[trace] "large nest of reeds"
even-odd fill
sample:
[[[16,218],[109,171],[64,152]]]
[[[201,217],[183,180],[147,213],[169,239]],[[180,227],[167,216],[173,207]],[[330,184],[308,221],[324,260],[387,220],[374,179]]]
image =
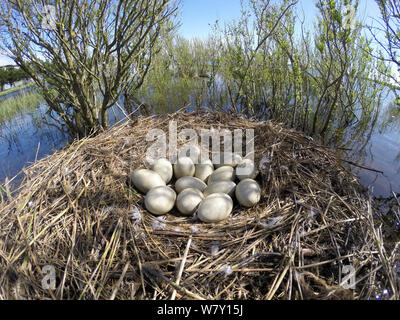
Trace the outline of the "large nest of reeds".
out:
[[[332,150],[317,143],[303,134],[268,121],[259,122],[223,114],[178,112],[164,117],[140,117],[135,121],[127,121],[97,136],[83,139],[25,169],[25,178],[17,193],[0,206],[0,299],[144,299],[295,299],[371,299],[383,288],[388,288],[391,296],[397,297],[397,281],[390,266],[395,256],[386,255],[379,230],[375,229],[371,207],[358,182],[339,162]],[[144,206],[144,197],[130,186],[128,178],[133,169],[148,166],[145,157],[148,146],[154,142],[145,141],[149,129],[158,128],[167,130],[170,119],[176,121],[179,129],[255,129],[255,162],[260,165],[258,180],[262,190],[261,200],[255,207],[248,209],[236,205],[228,220],[215,224],[203,223],[191,217],[183,217],[174,211],[160,218],[148,213]],[[56,282],[50,281],[55,270]]]

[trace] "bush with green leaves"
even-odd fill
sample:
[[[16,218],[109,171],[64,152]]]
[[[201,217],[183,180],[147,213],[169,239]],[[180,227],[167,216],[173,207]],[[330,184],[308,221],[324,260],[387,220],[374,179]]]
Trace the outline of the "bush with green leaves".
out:
[[[242,3],[241,18],[223,26],[216,24],[208,40],[189,40],[179,37],[165,39],[164,51],[157,56],[140,93],[142,101],[166,110],[191,103],[198,108],[203,105],[212,110],[223,110],[261,119],[273,119],[304,131],[312,135],[321,136],[328,140],[334,139],[349,127],[364,127],[378,116],[378,106],[388,80],[386,74],[388,67],[386,63],[371,56],[372,40],[363,37],[363,27],[357,20],[350,24],[346,15],[346,8],[358,9],[358,1],[343,0],[333,1],[319,0],[316,4],[318,11],[318,19],[313,31],[306,30],[296,11],[296,1],[250,0]]]

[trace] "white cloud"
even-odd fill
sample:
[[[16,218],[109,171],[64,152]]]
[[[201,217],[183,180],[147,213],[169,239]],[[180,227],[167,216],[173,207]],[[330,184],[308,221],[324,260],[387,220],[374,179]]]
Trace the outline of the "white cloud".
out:
[[[13,65],[15,64],[13,60],[12,60],[6,56],[2,55],[0,55],[0,66],[9,65]]]

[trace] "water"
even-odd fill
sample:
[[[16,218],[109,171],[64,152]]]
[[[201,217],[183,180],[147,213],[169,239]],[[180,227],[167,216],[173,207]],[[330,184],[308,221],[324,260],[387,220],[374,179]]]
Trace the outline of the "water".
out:
[[[393,97],[391,94],[384,102],[377,124],[371,128],[371,126],[362,133],[362,138],[355,141],[350,141],[348,145],[352,150],[347,152],[345,158],[351,160],[359,165],[382,172],[382,173],[371,170],[361,168],[356,166],[352,166],[352,170],[359,178],[361,184],[369,188],[375,196],[384,198],[393,196],[393,193],[400,194],[400,107],[393,104]]]
[[[361,184],[370,188],[375,196],[388,197],[392,196],[393,192],[397,194],[400,193],[400,131],[391,131],[393,132],[381,133],[377,132],[372,135],[370,140],[365,147],[365,159],[358,164],[384,172],[383,174],[353,166],[353,172],[359,177]]]
[[[4,184],[6,178],[12,179],[11,185],[11,189],[17,187],[23,178],[22,169],[34,163],[35,159],[39,160],[51,154],[67,145],[71,140],[70,136],[62,132],[53,126],[44,124],[42,120],[44,119],[51,124],[57,124],[46,116],[47,106],[43,102],[36,110],[26,112],[15,117],[0,125],[0,184]],[[109,109],[108,115],[111,125],[124,117],[123,113],[117,109],[113,110]],[[10,95],[15,95],[15,92]]]
[[[383,172],[383,174],[353,166],[351,166],[353,171],[359,178],[361,183],[372,191],[375,196],[390,197],[392,192],[400,193],[400,116],[390,117],[388,122],[382,121],[372,129],[372,133],[365,132],[358,141],[351,141],[345,146],[352,149],[345,154],[340,154],[341,157],[353,161],[362,166],[375,169]],[[18,174],[22,168],[26,167],[33,163],[36,159],[40,159],[62,148],[69,142],[70,138],[53,127],[42,124],[41,119],[45,116],[46,106],[42,104],[37,110],[21,114],[10,120],[4,125],[0,127],[0,183],[4,183],[6,177],[11,178]],[[109,109],[109,117],[111,124],[124,117],[123,113],[116,107],[113,111]],[[13,186],[18,185],[24,175],[20,174],[13,181]],[[383,130],[382,123],[386,124]],[[123,106],[123,101],[118,102]]]
[[[25,167],[33,163],[36,159],[40,159],[65,146],[68,141],[68,137],[53,127],[45,125],[40,125],[40,120],[44,115],[47,108],[43,103],[33,112],[28,112],[17,116],[0,127],[0,183],[4,183],[6,177],[11,178],[15,176]],[[13,180],[13,186],[17,186],[23,177],[21,174]]]

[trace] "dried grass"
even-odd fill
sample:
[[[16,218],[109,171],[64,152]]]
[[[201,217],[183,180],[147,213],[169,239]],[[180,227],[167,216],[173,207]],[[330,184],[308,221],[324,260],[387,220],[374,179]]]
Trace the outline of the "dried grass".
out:
[[[26,178],[15,196],[0,204],[0,299],[281,299],[372,299],[382,287],[389,288],[391,299],[399,299],[399,283],[392,266],[397,258],[395,249],[390,255],[385,250],[380,229],[375,226],[370,202],[357,181],[339,162],[331,150],[314,142],[303,134],[270,122],[256,122],[223,114],[197,113],[188,114],[181,111],[161,118],[144,117],[118,125],[97,136],[83,139],[29,167],[25,173]],[[255,130],[255,158],[257,163],[264,157],[270,158],[258,178],[262,191],[262,199],[256,207],[247,210],[236,205],[229,220],[216,224],[207,224],[173,213],[165,216],[165,224],[144,210],[143,196],[127,185],[127,177],[134,168],[146,165],[144,158],[149,143],[145,138],[149,128],[167,128],[170,119],[177,121],[179,128],[207,129],[212,126],[216,128],[240,129],[251,128]],[[344,289],[338,282],[343,265],[352,265],[356,271],[356,290]],[[56,290],[43,289],[42,267],[46,265],[54,266],[57,275]],[[142,219],[133,219],[137,207]],[[163,228],[155,228],[156,222]]]

